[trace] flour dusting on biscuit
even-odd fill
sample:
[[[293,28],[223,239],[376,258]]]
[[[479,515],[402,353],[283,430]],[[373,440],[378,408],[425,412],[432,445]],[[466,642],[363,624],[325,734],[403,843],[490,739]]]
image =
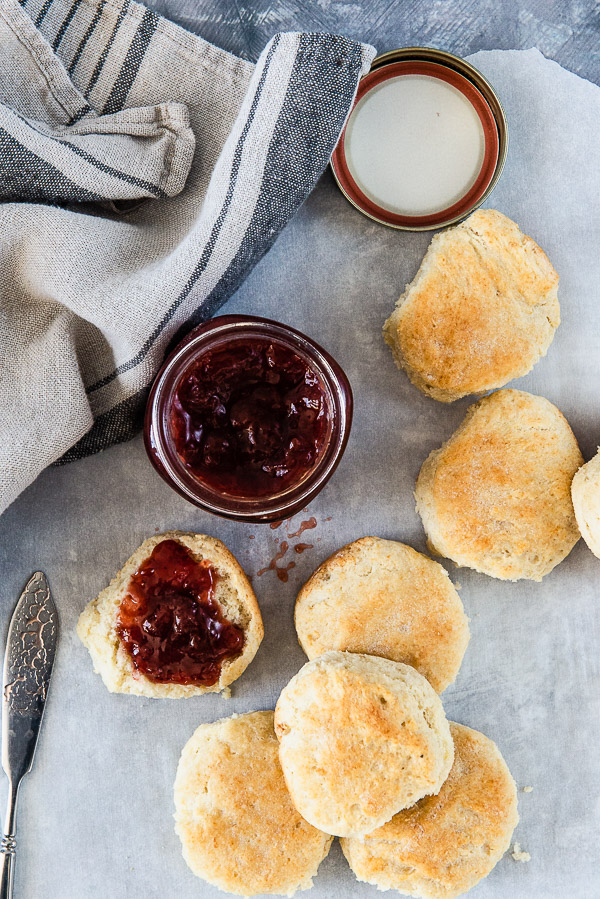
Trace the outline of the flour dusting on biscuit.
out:
[[[325,832],[340,836],[360,836],[389,820],[399,809],[409,806],[425,795],[438,792],[449,772],[453,759],[453,744],[441,701],[427,680],[410,666],[370,655],[331,651],[307,663],[282,691],[275,709],[275,729],[280,742],[280,758],[286,782],[295,806],[306,820]]]
[[[459,596],[443,566],[402,543],[375,537],[364,537],[341,548],[320,565],[299,592],[295,608],[295,623],[300,643],[310,660],[332,649],[379,656],[411,665],[427,678],[437,693],[442,692],[457,676],[469,639],[468,619]]]
[[[462,223],[435,236],[416,276],[399,300],[395,310],[384,325],[384,336],[398,365],[421,391],[439,401],[450,402],[470,394],[482,394],[526,374],[547,351],[560,321],[557,273],[540,247],[506,216],[494,210],[477,210]]]
[[[451,899],[468,891],[491,871],[508,848],[518,820],[516,787],[507,765],[494,742],[482,734],[465,726],[450,722],[455,751],[454,765],[437,796],[427,797],[393,817],[391,821],[361,839],[343,839],[340,846],[358,880],[375,885],[382,890],[394,889],[405,895],[427,899]]]
[[[461,565],[504,580],[530,579],[538,582],[567,556],[579,538],[571,496],[571,480],[583,461],[575,436],[561,412],[545,398],[510,389],[503,388],[470,407],[464,420],[452,437],[439,449],[432,452],[422,466],[416,485],[416,503],[432,550]]]
[[[273,729],[273,711],[259,711],[200,725],[182,751],[175,783],[176,831],[181,840],[184,859],[196,875],[225,891],[242,896],[250,896],[264,893],[291,896],[298,890],[309,888],[321,862],[328,853],[333,838],[308,824],[294,808],[285,784],[278,756],[278,742]]]

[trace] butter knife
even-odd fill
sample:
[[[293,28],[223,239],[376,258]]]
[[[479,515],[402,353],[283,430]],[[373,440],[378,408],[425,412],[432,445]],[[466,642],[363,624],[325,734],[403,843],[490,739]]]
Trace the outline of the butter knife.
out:
[[[4,835],[0,844],[0,899],[9,899],[12,895],[14,868],[17,795],[21,779],[32,767],[34,753],[43,714],[55,653],[58,635],[58,616],[45,575],[40,570],[31,576],[14,610],[9,628],[4,663],[2,695],[2,765],[9,781],[7,808],[4,823]]]

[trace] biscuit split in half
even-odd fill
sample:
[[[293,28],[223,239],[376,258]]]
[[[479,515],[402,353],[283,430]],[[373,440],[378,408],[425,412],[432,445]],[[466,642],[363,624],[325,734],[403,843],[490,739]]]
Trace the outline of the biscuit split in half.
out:
[[[295,623],[300,643],[310,660],[331,649],[378,656],[411,665],[424,676],[439,694],[456,678],[469,640],[468,620],[459,597],[444,567],[404,544],[375,537],[364,537],[341,548],[319,566],[298,594],[295,609]]]
[[[361,839],[341,839],[342,850],[358,880],[375,885],[382,890],[395,889],[403,894],[424,899],[450,899],[466,892],[488,874],[509,847],[512,834],[518,822],[516,787],[508,768],[494,742],[477,731],[452,722],[450,726],[455,748],[454,764],[447,779],[436,796],[426,797],[410,808],[398,813],[388,823]]]
[[[560,411],[545,398],[512,389],[504,389],[491,394],[470,407],[463,422],[451,438],[439,449],[431,453],[421,468],[415,492],[417,510],[420,515],[432,550],[458,564],[497,578],[509,580],[528,579],[539,581],[567,556],[579,538],[571,495],[571,482],[583,459],[574,434]]]
[[[306,664],[282,691],[275,710],[275,730],[280,742],[280,759],[286,782],[295,806],[305,819],[321,830],[339,836],[361,836],[387,821],[399,810],[409,806],[425,795],[437,793],[449,773],[453,759],[453,743],[441,701],[427,680],[410,666],[373,656],[343,652],[328,652]]]
[[[600,451],[593,458],[578,470],[572,481],[571,492],[577,523],[584,540],[591,551],[600,559]]]
[[[329,851],[332,837],[313,827],[303,819],[294,807],[285,784],[278,756],[278,742],[273,729],[273,712],[259,711],[200,726],[183,749],[175,781],[176,830],[181,840],[184,858],[195,874],[223,890],[242,896],[270,893],[292,896],[296,890],[310,888],[318,867]]]
[[[395,310],[384,325],[384,337],[391,349],[396,363],[421,391],[439,401],[451,402],[467,395],[485,393],[529,372],[538,359],[546,354],[560,321],[560,310],[557,296],[558,276],[544,252],[508,218],[495,210],[477,210],[462,223],[435,236],[414,279],[400,298]]]
[[[238,678],[253,659],[263,637],[263,623],[254,592],[244,572],[235,558],[220,540],[204,535],[172,531],[147,539],[126,563],[106,589],[84,609],[78,621],[77,633],[91,655],[95,671],[100,674],[109,691],[162,698],[185,698],[204,693],[221,691]],[[226,620],[243,633],[241,651],[221,662],[216,682],[209,686],[193,683],[157,682],[136,669],[134,662],[119,634],[119,614],[123,600],[128,597],[132,576],[148,561],[157,547],[165,541],[175,541],[184,547],[199,565],[209,564],[215,573],[214,601]],[[185,625],[172,617],[172,634],[185,645],[186,636]],[[143,627],[153,628],[154,624],[150,617]]]

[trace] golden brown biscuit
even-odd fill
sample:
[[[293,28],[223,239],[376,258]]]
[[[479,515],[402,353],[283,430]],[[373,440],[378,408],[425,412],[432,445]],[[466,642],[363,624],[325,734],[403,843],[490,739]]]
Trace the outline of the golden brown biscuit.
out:
[[[512,834],[518,820],[516,786],[496,745],[482,734],[462,725],[450,723],[455,749],[455,760],[448,778],[437,795],[420,800],[417,804],[395,815],[391,821],[360,840],[341,839],[342,850],[358,880],[375,885],[381,890],[394,889],[405,895],[427,899],[450,899],[466,892],[488,874],[509,847]]]
[[[340,652],[328,652],[306,664],[282,691],[275,710],[275,729],[280,742],[280,758],[287,785],[296,807],[306,820],[325,832],[342,836],[359,836],[372,830],[391,818],[399,809],[409,806],[425,795],[437,792],[448,775],[453,759],[452,740],[441,702],[428,681],[410,666],[369,655]]]
[[[600,450],[596,456],[578,470],[573,479],[571,489],[572,498],[577,522],[580,531],[589,549],[600,559]]]
[[[273,728],[273,712],[259,711],[200,726],[183,749],[175,780],[176,831],[181,839],[184,859],[196,875],[225,891],[244,896],[266,893],[292,896],[297,890],[310,888],[320,863],[328,853],[333,838],[308,824],[295,809],[286,787],[278,757],[278,744]]]
[[[416,507],[422,519],[431,549],[457,563],[497,578],[509,580],[528,579],[538,581],[568,555],[579,538],[570,492],[571,479],[583,460],[574,435],[560,411],[546,399],[521,391],[504,388],[470,407],[463,422],[451,438],[439,449],[431,453],[421,469],[416,486]]]
[[[177,531],[171,531],[147,539],[130,558],[108,586],[83,611],[77,624],[77,634],[90,652],[95,671],[100,674],[109,691],[161,698],[185,698],[209,692],[219,692],[238,678],[253,659],[263,637],[263,626],[260,611],[252,588],[239,563],[220,540],[208,536]],[[216,569],[218,576],[214,597],[225,617],[244,631],[244,641],[242,651],[238,656],[223,662],[218,682],[211,686],[201,686],[188,684],[156,683],[137,671],[117,632],[117,617],[122,600],[127,593],[131,577],[159,543],[166,540],[176,540],[188,548],[196,562],[207,560]]]
[[[395,310],[384,325],[384,336],[399,367],[405,370],[413,384],[426,394],[442,402],[450,402],[472,393],[485,393],[529,372],[540,357],[546,354],[560,321],[560,310],[557,296],[558,276],[543,251],[508,218],[496,210],[477,210],[462,223],[435,236],[416,276],[399,300]]]
[[[444,567],[404,544],[375,537],[364,537],[339,549],[317,569],[298,594],[295,609],[295,623],[300,643],[310,660],[329,650],[341,650],[378,656],[409,664],[426,677],[437,692],[442,692],[456,677],[469,640],[468,620],[459,597]]]

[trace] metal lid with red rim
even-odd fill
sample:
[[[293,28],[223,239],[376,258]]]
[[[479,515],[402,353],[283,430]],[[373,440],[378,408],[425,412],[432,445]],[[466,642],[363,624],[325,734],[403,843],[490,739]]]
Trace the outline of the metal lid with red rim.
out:
[[[428,48],[406,48],[387,53],[375,59],[370,72],[361,80],[354,106],[331,160],[332,170],[338,185],[349,201],[364,214],[376,221],[401,230],[426,230],[446,227],[465,218],[487,198],[500,176],[507,153],[508,131],[504,110],[491,85],[476,69],[464,60],[445,52]],[[436,174],[443,174],[444,154],[463,164],[465,133],[467,126],[481,145],[468,148],[473,156],[472,172],[458,174],[457,195],[445,200],[441,189],[438,206],[428,197],[429,208],[402,208],[395,193],[402,192],[402,176],[414,195],[413,181],[418,184],[418,177],[424,178],[429,193],[436,190]],[[460,138],[452,148],[439,133],[439,111],[430,113],[438,117],[428,124],[425,98],[430,103],[448,103],[446,122],[452,118],[449,106],[463,118],[455,126]],[[403,151],[410,147],[402,169],[392,168],[402,154],[393,157],[396,146],[379,147],[377,141],[389,142],[394,127],[400,133]],[[420,166],[420,149],[429,154],[429,167],[417,173],[410,170],[410,158]],[[367,176],[362,182],[353,155],[352,139],[362,155],[361,165]],[[373,171],[384,164],[388,167],[383,179],[375,173],[378,189],[373,189]],[[409,108],[415,113],[419,122],[407,121],[403,134],[403,118]],[[386,177],[395,190],[385,197]],[[371,165],[368,147],[376,147]],[[431,146],[425,146],[425,134],[431,135]],[[364,135],[366,127],[368,135],[366,146]]]

